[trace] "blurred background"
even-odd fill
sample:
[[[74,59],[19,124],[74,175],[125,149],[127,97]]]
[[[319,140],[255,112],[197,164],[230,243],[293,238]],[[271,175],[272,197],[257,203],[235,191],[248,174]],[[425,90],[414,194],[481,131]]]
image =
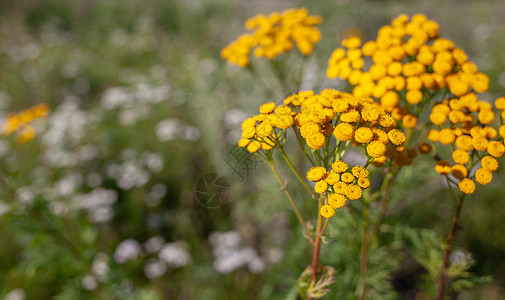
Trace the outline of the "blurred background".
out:
[[[256,113],[260,103],[281,101],[285,95],[271,81],[271,71],[258,61],[259,74],[227,64],[219,57],[220,50],[245,31],[243,23],[255,14],[303,6],[325,19],[320,28],[324,37],[306,63],[301,89],[349,88],[340,81],[325,78],[327,59],[343,38],[357,33],[365,40],[375,39],[377,30],[399,14],[422,13],[439,23],[441,36],[451,39],[490,77],[490,90],[481,99],[491,101],[505,94],[505,1],[400,1],[386,0],[368,1],[162,0],[92,1],[86,0],[0,1],[0,118],[44,102],[50,106],[49,116],[34,123],[38,132],[34,140],[19,145],[13,135],[0,140],[2,191],[0,195],[0,299],[44,299],[296,299],[296,279],[310,263],[311,251],[291,210],[269,169],[248,156],[237,161],[236,145],[242,120]],[[404,231],[383,237],[397,241],[394,249],[377,247],[369,263],[377,270],[377,299],[422,299],[423,279],[427,274],[422,258],[429,257],[428,246],[448,234],[453,211],[447,189],[429,160],[419,161],[415,168],[402,171],[385,224],[408,224]],[[454,294],[454,299],[505,299],[505,180],[502,166],[491,184],[477,189],[478,196],[469,197],[463,209],[461,228],[455,244],[461,259],[471,264],[472,281],[460,283],[472,288]],[[338,269],[332,298],[353,299],[359,264],[359,217],[351,215],[331,222],[328,244],[323,245],[322,262]],[[297,200],[308,220],[316,217],[315,205],[300,192]],[[291,183],[288,172],[281,168],[281,174]],[[209,181],[220,185],[217,189],[209,189]],[[395,251],[395,261],[387,259]]]

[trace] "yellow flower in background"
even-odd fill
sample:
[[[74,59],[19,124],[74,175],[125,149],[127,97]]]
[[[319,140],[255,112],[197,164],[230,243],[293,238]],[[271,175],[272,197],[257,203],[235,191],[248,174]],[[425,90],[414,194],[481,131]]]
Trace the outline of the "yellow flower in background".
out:
[[[320,210],[321,215],[326,218],[330,218],[335,214],[335,210],[332,206],[328,205],[323,205]]]
[[[475,183],[471,180],[467,178],[465,178],[461,180],[458,185],[461,191],[466,194],[470,194],[474,193],[476,186],[475,188]]]
[[[297,9],[289,9],[282,12],[273,12],[267,16],[260,14],[247,20],[245,24],[245,28],[254,32],[239,36],[235,41],[230,44],[221,51],[221,57],[231,63],[244,67],[250,63],[249,57],[251,52],[257,57],[264,57],[268,59],[273,59],[277,56],[293,49],[295,45],[303,55],[309,55],[313,50],[314,44],[320,41],[321,37],[320,30],[315,26],[322,23],[322,17],[315,15],[310,16],[306,8],[301,8]]]
[[[18,143],[24,143],[33,139],[36,135],[36,130],[32,124],[35,120],[46,116],[49,112],[49,107],[45,104],[39,104],[27,109],[22,111],[18,113],[10,113],[7,118],[1,126],[2,135],[7,136],[16,132],[17,132],[17,137],[16,139]]]

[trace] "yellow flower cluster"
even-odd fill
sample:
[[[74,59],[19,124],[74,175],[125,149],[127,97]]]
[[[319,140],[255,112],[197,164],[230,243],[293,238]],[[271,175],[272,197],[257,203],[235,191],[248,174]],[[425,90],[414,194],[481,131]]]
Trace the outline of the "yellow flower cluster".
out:
[[[496,158],[502,157],[505,153],[505,146],[503,142],[505,135],[505,128],[503,124],[498,131],[490,125],[495,118],[495,113],[491,104],[487,102],[478,100],[475,93],[469,93],[463,96],[449,100],[445,100],[441,103],[434,106],[430,118],[431,122],[439,126],[440,130],[432,129],[427,137],[430,141],[448,145],[453,144],[454,148],[452,155],[454,165],[445,160],[438,161],[435,170],[442,175],[451,175],[459,181],[459,189],[466,194],[472,194],[475,190],[475,181],[483,185],[489,184],[492,179],[492,172],[498,168],[498,162]],[[505,110],[505,97],[500,97],[495,102],[495,106],[501,110]],[[481,166],[473,173],[474,166],[480,157]]]
[[[340,77],[355,86],[353,92],[355,96],[369,96],[379,99],[384,109],[389,112],[403,105],[399,102],[402,96],[409,104],[418,104],[426,97],[422,90],[429,89],[438,90],[447,87],[452,94],[457,97],[462,96],[472,91],[477,92],[484,92],[488,90],[489,79],[485,74],[479,73],[475,64],[469,61],[464,51],[456,47],[452,41],[444,38],[438,38],[438,24],[420,13],[409,19],[407,15],[401,15],[394,19],[391,24],[380,28],[376,41],[368,41],[362,45],[359,37],[350,37],[342,42],[343,48],[336,48],[328,61],[327,76],[331,78]],[[372,62],[368,70],[364,70],[366,57],[371,57]]]
[[[8,115],[6,119],[1,128],[3,136],[7,136],[15,132],[18,132],[17,139],[18,143],[23,143],[32,140],[35,136],[36,133],[32,123],[35,119],[41,118],[47,115],[49,111],[49,107],[45,104],[40,104],[27,109],[22,111],[18,113],[12,113]]]
[[[238,143],[238,147],[246,148],[249,152],[254,153],[261,149],[267,151],[275,147],[281,138],[278,131],[275,129],[286,129],[294,125],[294,113],[289,106],[283,105],[276,107],[275,103],[272,102],[261,105],[259,109],[261,113],[245,120],[242,124],[242,136]]]
[[[274,12],[266,16],[261,14],[247,20],[245,24],[246,29],[254,31],[248,34],[243,34],[221,51],[221,58],[245,68],[249,63],[249,54],[254,49],[253,56],[260,57],[265,57],[268,59],[273,59],[277,56],[292,49],[295,42],[300,52],[304,55],[309,55],[313,50],[315,43],[319,42],[321,38],[321,34],[319,30],[316,26],[322,23],[322,18],[316,15],[310,16],[306,8],[301,8],[297,9],[289,9],[280,13]]]
[[[379,105],[370,98],[358,97],[331,89],[325,89],[320,94],[316,94],[312,91],[304,91],[287,97],[284,101],[284,105],[291,105],[294,110],[300,111],[295,117],[295,122],[307,144],[313,150],[321,149],[332,135],[339,141],[351,141],[356,145],[364,145],[367,154],[371,157],[379,159],[385,158],[387,148],[402,146],[406,139],[404,133],[395,128],[396,123],[392,116],[385,112]]]
[[[370,182],[368,178],[369,172],[361,166],[356,166],[349,170],[348,164],[343,161],[339,160],[332,164],[332,168],[329,172],[323,167],[313,167],[308,171],[306,176],[308,180],[315,182],[315,191],[320,194],[327,193],[326,202],[321,208],[320,212],[323,217],[330,218],[334,215],[336,209],[343,207],[347,200],[356,200],[362,197],[362,191],[370,186]]]

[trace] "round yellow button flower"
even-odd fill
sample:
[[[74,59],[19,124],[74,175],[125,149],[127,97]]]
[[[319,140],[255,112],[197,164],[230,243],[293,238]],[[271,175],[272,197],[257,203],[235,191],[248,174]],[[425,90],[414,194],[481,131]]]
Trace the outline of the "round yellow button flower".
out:
[[[306,141],[308,146],[312,149],[316,150],[320,149],[325,145],[326,141],[326,140],[325,136],[321,133],[316,133],[314,134],[309,136]]]
[[[369,143],[373,138],[373,133],[371,129],[367,127],[360,127],[355,131],[354,138],[355,140],[360,143]]]
[[[333,132],[333,134],[338,140],[343,141],[348,141],[353,139],[354,135],[354,126],[348,123],[339,123],[335,128]]]
[[[358,181],[357,182],[360,187],[364,189],[368,188],[370,185],[370,180],[367,178],[358,178]]]
[[[456,137],[452,129],[448,128],[444,128],[446,129],[442,129],[439,133],[439,142],[445,145],[448,145],[454,142]],[[471,144],[471,137],[470,139],[470,146]]]
[[[316,166],[309,169],[306,175],[306,178],[311,181],[315,182],[320,180],[325,176],[327,172],[325,168]]]
[[[388,132],[388,134],[389,140],[394,144],[398,146],[400,146],[404,144],[406,140],[405,134],[399,130],[397,129],[393,129]]]
[[[320,214],[324,217],[328,219],[332,217],[335,213],[335,209],[332,206],[328,205],[323,205],[320,210]]]
[[[250,153],[254,153],[261,149],[261,142],[255,140],[248,144],[247,148],[246,148]]]
[[[351,184],[347,186],[346,191],[346,195],[348,199],[352,200],[356,200],[362,197],[362,188],[354,184]]]
[[[330,171],[324,180],[329,184],[327,185],[332,185],[332,186],[340,180],[340,175],[333,170],[331,171]]]
[[[477,182],[483,185],[485,185],[489,184],[492,180],[492,173],[489,171],[483,168],[481,168],[477,170],[475,174]]]
[[[261,105],[259,109],[260,113],[264,114],[268,114],[273,112],[274,111],[276,106],[274,102],[269,102],[271,103],[266,103],[262,105]]]
[[[467,135],[461,135],[456,138],[455,143],[458,148],[463,150],[466,151],[472,151],[474,148],[473,144],[472,137]]]
[[[435,168],[436,172],[440,174],[441,175],[447,175],[451,173],[451,164],[448,162],[444,160],[441,160],[436,163]]]
[[[384,155],[386,152],[386,145],[383,143],[379,141],[372,141],[371,143],[367,145],[366,150],[368,154],[369,155],[374,158],[378,158],[384,156]]]
[[[316,193],[322,194],[322,193],[326,192],[327,188],[328,188],[328,184],[323,180],[319,180],[321,181],[316,182],[315,187],[314,189]]]
[[[503,156],[505,152],[505,148],[504,144],[498,141],[490,141],[487,148],[488,153],[492,156],[496,158],[499,158]]]
[[[470,156],[468,152],[465,151],[460,149],[456,149],[452,154],[453,159],[455,163],[464,165],[465,164],[469,161]]]
[[[498,168],[499,164],[497,160],[493,157],[489,156],[484,156],[481,160],[481,167],[491,172],[496,171]]]
[[[348,168],[348,164],[346,162],[339,160],[332,163],[332,169],[334,172],[341,173],[346,172]]]
[[[346,199],[344,195],[340,194],[331,194],[328,198],[328,205],[329,205],[335,209],[337,209],[343,207],[345,204],[347,199]]]
[[[334,188],[335,193],[345,195],[345,190],[346,192],[347,186],[348,184],[342,181],[340,181],[333,185],[333,190]]]
[[[353,175],[357,178],[364,178],[368,177],[369,173],[367,170],[360,166],[354,166],[351,171]]]
[[[474,193],[475,189],[475,183],[471,180],[467,178],[465,178],[461,180],[458,185],[461,191],[466,194],[470,194]]]
[[[354,181],[355,179],[355,177],[350,173],[346,173],[348,172],[341,174],[341,181],[345,182],[346,183],[350,183]]]

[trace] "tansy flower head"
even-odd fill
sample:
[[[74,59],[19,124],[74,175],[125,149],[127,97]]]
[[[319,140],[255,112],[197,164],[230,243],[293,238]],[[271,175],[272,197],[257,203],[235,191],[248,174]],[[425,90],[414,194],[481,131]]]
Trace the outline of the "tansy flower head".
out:
[[[327,188],[328,188],[328,184],[323,180],[319,180],[321,181],[316,182],[315,187],[315,189],[314,187],[316,193],[321,194],[325,192],[326,192]]]
[[[346,191],[346,195],[348,199],[352,200],[356,200],[362,197],[362,188],[356,185],[352,184],[351,184],[347,186]]]
[[[492,174],[490,171],[483,168],[481,168],[476,171],[475,176],[477,182],[483,185],[485,185],[489,184],[492,180]]]
[[[344,195],[340,194],[331,194],[328,198],[328,205],[329,205],[335,209],[337,209],[342,207],[345,205],[346,199]]]
[[[335,209],[332,206],[328,205],[323,205],[320,210],[320,214],[324,217],[328,219],[332,217],[335,213]]]
[[[355,177],[350,173],[346,172],[341,175],[341,180],[346,183],[350,183],[354,181],[355,179]]]
[[[306,177],[309,180],[315,182],[320,180],[325,176],[327,172],[325,168],[323,167],[319,167],[315,166],[317,167],[313,167],[307,172]]]
[[[275,103],[271,102],[270,103],[266,103],[262,105],[261,105],[259,109],[260,113],[264,114],[268,114],[273,112],[274,111],[276,106]]]
[[[464,165],[456,164],[451,169],[451,173],[454,177],[458,179],[462,179],[466,177],[468,175],[468,171],[466,167]]]
[[[358,181],[357,182],[360,187],[364,189],[368,188],[370,186],[370,182],[368,178],[358,178]]]
[[[348,170],[348,164],[346,162],[338,160],[339,161],[335,161],[332,165],[332,170],[338,173],[342,173]]]
[[[391,142],[396,145],[400,146],[404,144],[406,140],[405,134],[399,130],[397,129],[393,129],[388,132],[388,136]]]
[[[384,156],[384,155],[386,152],[386,145],[383,143],[379,141],[372,141],[371,143],[367,145],[366,150],[368,154],[369,155],[374,158],[378,158]]]
[[[345,195],[345,194],[347,187],[347,183],[343,182],[344,181],[340,181],[336,183],[333,186],[335,193]]]
[[[450,172],[451,174],[451,164],[448,162],[444,160],[441,160],[436,163],[435,168],[436,172],[440,174],[441,175],[448,175]]]
[[[469,161],[470,157],[469,153],[465,151],[460,149],[456,149],[452,154],[453,159],[455,163],[460,164],[465,164]]]
[[[373,133],[371,129],[367,127],[359,127],[355,132],[354,137],[355,141],[359,142],[360,143],[369,143],[373,138]]]
[[[499,158],[503,156],[505,152],[505,147],[503,143],[498,141],[490,141],[487,148],[488,153],[492,156],[496,158]]]
[[[360,166],[354,166],[351,171],[353,175],[357,178],[364,178],[368,177],[369,173],[369,172],[362,167]]]
[[[462,192],[466,194],[470,194],[474,193],[475,189],[475,183],[471,179],[465,178],[459,182],[458,186]]]
[[[495,171],[497,170],[499,165],[497,160],[493,157],[489,156],[484,156],[481,160],[481,167],[491,172]]]
[[[353,139],[354,135],[354,126],[348,123],[340,123],[334,128],[333,135],[339,140],[343,141],[347,141]]]

